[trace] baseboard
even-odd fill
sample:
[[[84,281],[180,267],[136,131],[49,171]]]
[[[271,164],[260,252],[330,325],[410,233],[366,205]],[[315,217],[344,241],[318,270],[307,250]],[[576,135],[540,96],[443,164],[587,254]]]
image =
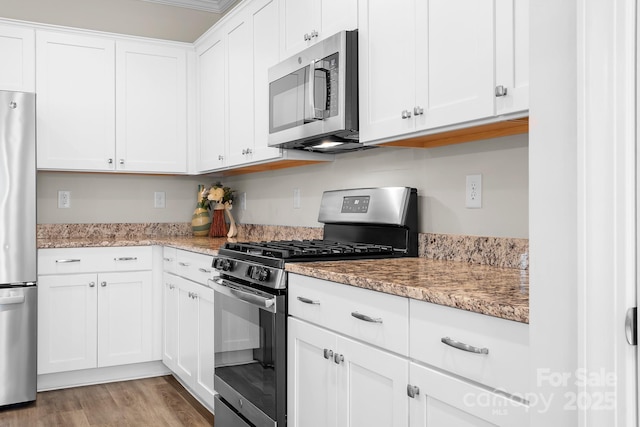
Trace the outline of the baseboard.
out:
[[[43,391],[98,384],[152,377],[170,374],[172,372],[160,361],[147,362],[110,367],[81,370],[49,374],[38,375],[37,380],[37,392]]]

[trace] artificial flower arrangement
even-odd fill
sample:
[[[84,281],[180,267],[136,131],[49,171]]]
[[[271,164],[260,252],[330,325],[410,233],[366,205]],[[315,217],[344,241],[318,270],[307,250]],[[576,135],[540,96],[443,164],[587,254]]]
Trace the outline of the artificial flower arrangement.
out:
[[[237,230],[234,218],[231,212],[234,195],[234,191],[218,182],[207,189],[204,185],[199,185],[198,190],[198,195],[197,208],[193,215],[192,224],[194,235],[214,237],[233,237],[237,235]],[[213,209],[213,220],[206,223],[201,223],[202,221],[195,222],[202,219],[205,215],[208,219],[210,209]],[[230,222],[230,227],[228,232],[223,212],[226,212]]]

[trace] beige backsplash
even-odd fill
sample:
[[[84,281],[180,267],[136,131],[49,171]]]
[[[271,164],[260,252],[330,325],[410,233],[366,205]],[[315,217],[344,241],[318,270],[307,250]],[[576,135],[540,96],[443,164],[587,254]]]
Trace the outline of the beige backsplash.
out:
[[[440,260],[449,260],[501,267],[514,268],[528,268],[528,239],[473,236],[427,233],[419,233],[419,257]],[[91,237],[109,239],[136,236],[191,236],[191,223],[98,223],[96,224],[39,224],[37,228],[37,237],[41,239],[56,239],[65,238],[74,239]],[[245,241],[307,239],[322,239],[323,228],[245,224],[239,224],[237,239]]]

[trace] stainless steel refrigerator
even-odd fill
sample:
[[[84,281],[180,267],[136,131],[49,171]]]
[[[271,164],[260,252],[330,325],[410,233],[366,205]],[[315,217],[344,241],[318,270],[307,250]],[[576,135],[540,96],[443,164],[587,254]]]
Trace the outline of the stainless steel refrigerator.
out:
[[[36,167],[35,94],[18,92],[0,91],[0,406],[36,400],[37,342],[36,203]]]

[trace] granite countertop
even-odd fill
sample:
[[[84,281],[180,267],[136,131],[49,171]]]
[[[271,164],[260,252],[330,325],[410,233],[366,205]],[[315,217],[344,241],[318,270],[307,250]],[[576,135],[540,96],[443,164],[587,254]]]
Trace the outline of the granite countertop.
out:
[[[529,323],[529,279],[527,270],[495,267],[452,261],[433,260],[422,258],[399,258],[395,259],[316,262],[308,263],[286,263],[287,271],[317,278],[447,306],[524,323]]]
[[[406,297],[525,323],[529,322],[529,300],[528,271],[474,264],[468,262],[435,260],[424,258],[400,258],[396,259],[316,262],[306,263],[286,263],[286,271],[396,295]],[[223,243],[237,239],[182,236],[161,236],[128,235],[120,237],[50,238],[37,239],[38,249],[162,245],[212,255],[216,255]]]
[[[101,237],[46,239],[37,239],[37,245],[38,249],[54,248],[75,248],[98,247],[139,246],[159,245],[166,246],[212,255],[216,255],[220,247],[227,241],[233,241],[236,239],[184,236],[134,236],[117,237],[109,238]]]

